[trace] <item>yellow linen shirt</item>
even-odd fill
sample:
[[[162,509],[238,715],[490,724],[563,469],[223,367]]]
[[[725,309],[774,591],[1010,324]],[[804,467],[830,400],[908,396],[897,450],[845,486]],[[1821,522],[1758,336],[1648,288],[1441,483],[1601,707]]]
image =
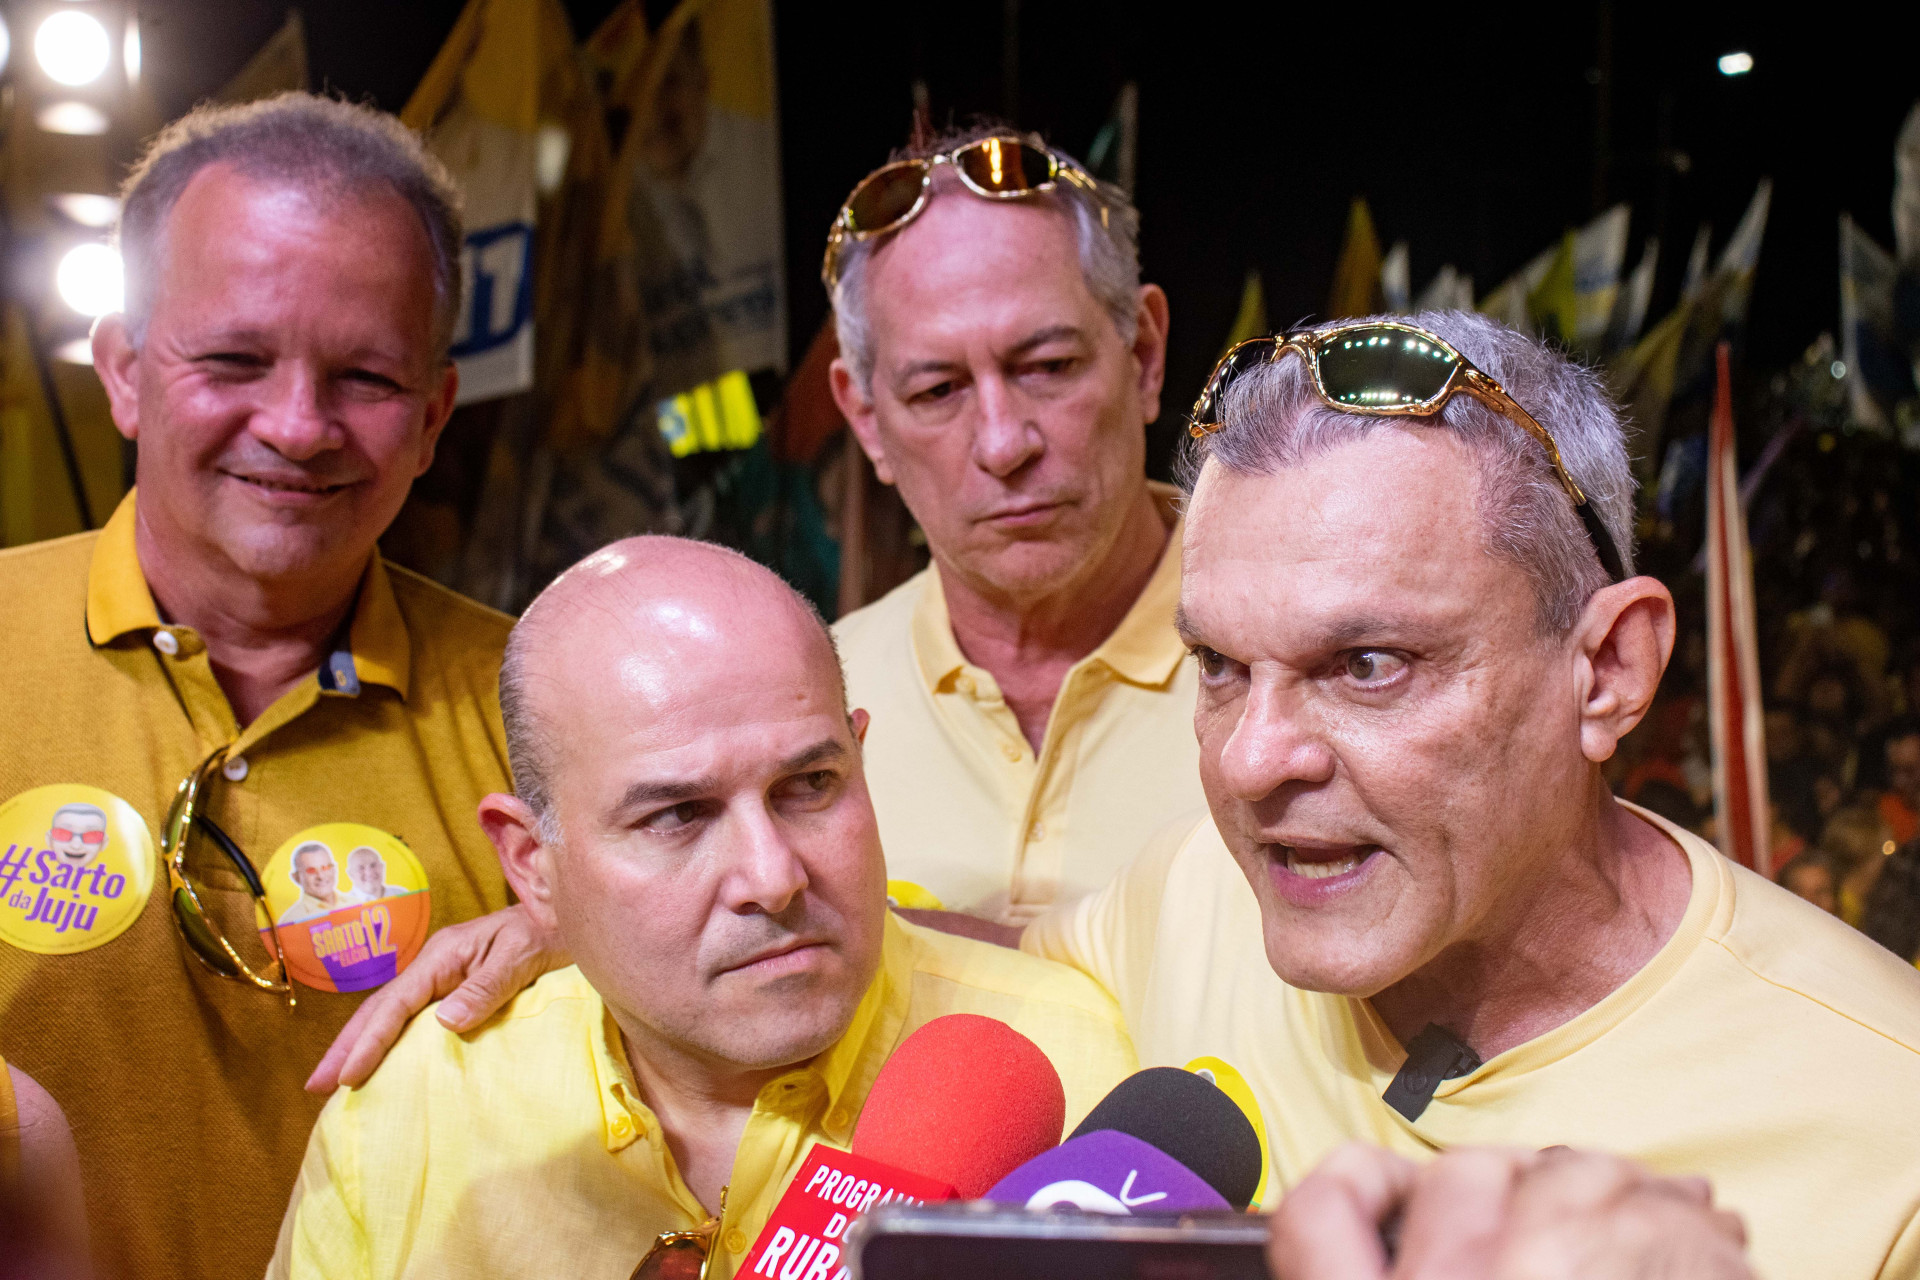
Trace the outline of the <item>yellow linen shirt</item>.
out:
[[[1025,948],[1081,967],[1118,998],[1144,1065],[1185,1065],[1201,1055],[1224,1059],[1247,1079],[1263,1113],[1273,1169],[1265,1199],[1269,1206],[1342,1141],[1359,1138],[1416,1157],[1458,1145],[1576,1146],[1628,1155],[1663,1173],[1709,1176],[1718,1202],[1743,1214],[1759,1274],[1768,1277],[1913,1277],[1920,1267],[1920,973],[1812,905],[1722,857],[1700,839],[1636,808],[1684,849],[1693,872],[1692,896],[1675,934],[1639,973],[1579,1017],[1442,1084],[1420,1120],[1410,1123],[1380,1099],[1406,1055],[1367,1001],[1290,988],[1268,966],[1256,898],[1211,821],[1158,838],[1108,889],[1027,929]]]
[[[661,1232],[692,1229],[708,1217],[680,1177],[657,1120],[638,1093],[619,1033],[598,993],[571,967],[544,977],[478,1033],[462,1038],[420,1015],[367,1086],[335,1095],[315,1128],[268,1276],[336,1280],[396,1277],[518,1280],[531,1276],[625,1280]],[[1081,974],[1009,950],[922,929],[888,917],[881,968],[842,1039],[816,1059],[781,1075],[760,1092],[740,1143],[712,1256],[711,1280],[732,1276],[815,1140],[845,1150],[876,1074],[904,1036],[942,1014],[971,1013],[1000,1019],[1037,1043],[1060,1072],[1071,1126],[1137,1065],[1114,1002]]]
[[[870,711],[864,766],[893,880],[913,882],[949,908],[1017,924],[1102,886],[1171,818],[1203,808],[1193,717],[1198,676],[1172,623],[1180,586],[1181,523],[1173,511],[1174,489],[1151,485],[1172,532],[1155,573],[1116,630],[1064,678],[1037,758],[991,674],[966,660],[954,637],[937,566],[932,566],[876,602],[834,624],[853,706]]]
[[[87,784],[126,801],[158,851],[161,825],[178,783],[216,746],[230,744],[229,766],[202,792],[210,814],[261,871],[280,844],[317,823],[364,823],[402,839],[429,877],[431,928],[501,908],[510,900],[496,857],[474,818],[481,796],[510,786],[495,684],[509,619],[375,558],[368,567],[343,648],[307,678],[243,729],[215,680],[203,641],[190,628],[163,625],[135,554],[133,495],[100,532],[0,552],[0,594],[8,614],[5,678],[0,679],[0,802],[48,784]],[[304,1080],[364,996],[300,989],[295,1011],[279,996],[213,974],[185,950],[172,920],[163,870],[150,897],[122,934],[90,949],[45,956],[0,941],[0,1053],[61,1098],[77,1140],[102,1275],[255,1280],[265,1266],[308,1133],[323,1101],[303,1092]],[[264,962],[244,881],[206,837],[195,837],[187,861],[210,915]]]

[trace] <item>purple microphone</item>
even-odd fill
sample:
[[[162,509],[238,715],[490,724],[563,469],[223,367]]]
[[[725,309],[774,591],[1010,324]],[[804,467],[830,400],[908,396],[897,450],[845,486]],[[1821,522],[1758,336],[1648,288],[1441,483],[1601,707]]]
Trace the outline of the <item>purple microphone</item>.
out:
[[[1028,1161],[993,1186],[984,1197],[989,1201],[1041,1210],[1069,1205],[1088,1212],[1114,1214],[1182,1212],[1209,1209],[1227,1209],[1231,1206],[1214,1188],[1177,1161],[1143,1140],[1112,1130],[1099,1130],[1076,1137]]]

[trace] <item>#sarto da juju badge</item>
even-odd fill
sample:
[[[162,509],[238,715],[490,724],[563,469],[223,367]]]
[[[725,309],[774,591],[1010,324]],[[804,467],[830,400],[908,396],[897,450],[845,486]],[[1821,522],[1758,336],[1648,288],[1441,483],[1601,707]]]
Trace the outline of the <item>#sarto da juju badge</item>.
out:
[[[145,821],[129,803],[100,788],[79,784],[53,784],[27,790],[0,804],[0,939],[24,950],[49,956],[87,951],[113,940],[138,918],[151,893],[158,865],[153,840]]]
[[[261,873],[272,921],[290,976],[305,986],[322,991],[349,992],[367,990],[391,980],[413,960],[428,934],[431,896],[426,873],[409,848],[396,837],[371,826],[344,822],[323,824],[301,831],[280,846]]]

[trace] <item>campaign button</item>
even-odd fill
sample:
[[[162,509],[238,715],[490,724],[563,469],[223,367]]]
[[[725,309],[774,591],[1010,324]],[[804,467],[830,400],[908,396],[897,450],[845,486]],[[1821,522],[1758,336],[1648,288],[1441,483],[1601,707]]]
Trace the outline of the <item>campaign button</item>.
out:
[[[401,839],[364,823],[324,823],[301,831],[280,846],[262,870],[270,922],[262,928],[263,943],[273,946],[272,932],[291,978],[315,990],[345,992],[368,990],[393,979],[411,963],[429,933],[430,888],[424,868]]]
[[[100,788],[80,784],[51,784],[22,792],[0,806],[0,940],[33,953],[56,955],[88,951],[116,938],[138,918],[150,895],[158,867],[151,831],[133,806]]]

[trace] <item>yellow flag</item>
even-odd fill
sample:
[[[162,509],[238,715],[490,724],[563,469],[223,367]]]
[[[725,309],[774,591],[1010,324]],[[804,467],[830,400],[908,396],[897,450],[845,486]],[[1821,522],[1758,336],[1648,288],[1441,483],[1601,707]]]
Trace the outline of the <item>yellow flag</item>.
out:
[[[1369,208],[1364,198],[1356,197],[1352,203],[1343,247],[1335,272],[1328,308],[1328,317],[1334,319],[1371,314],[1384,309],[1379,286],[1383,257]]]
[[[1222,357],[1236,345],[1253,338],[1263,336],[1270,332],[1264,300],[1262,279],[1257,269],[1250,269],[1246,274],[1239,308],[1221,352]]]
[[[1565,342],[1572,342],[1578,309],[1575,269],[1575,232],[1568,231],[1541,278],[1527,294],[1527,310],[1534,324],[1550,336]]]

